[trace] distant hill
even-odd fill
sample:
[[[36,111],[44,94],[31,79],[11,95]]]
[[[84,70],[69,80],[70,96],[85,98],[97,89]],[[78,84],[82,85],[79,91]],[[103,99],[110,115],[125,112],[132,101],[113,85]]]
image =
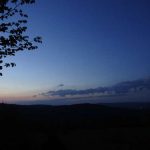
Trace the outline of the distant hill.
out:
[[[1,120],[3,123],[8,122],[12,124],[20,124],[20,123],[24,126],[25,123],[27,128],[28,127],[30,123],[35,124],[39,124],[45,127],[46,128],[51,127],[58,128],[96,128],[110,126],[140,126],[149,125],[150,121],[150,110],[149,108],[145,109],[132,109],[128,107],[124,107],[124,109],[121,105],[117,104],[116,105],[108,104],[110,105],[90,104],[87,103],[85,104],[68,105],[60,106],[36,105],[28,105],[30,106],[22,105],[13,105],[1,104],[0,107],[0,114]],[[147,119],[144,120],[144,118],[149,118],[149,120]],[[140,106],[140,104],[135,107]],[[147,105],[145,104],[145,106],[149,106]]]
[[[124,108],[119,105],[109,105],[91,104],[85,103],[87,104],[66,105],[60,106],[38,105],[18,105],[0,104],[0,122],[1,134],[0,149],[5,150],[15,149],[16,150],[35,150],[58,149],[67,150],[66,148],[69,144],[72,148],[68,149],[74,149],[77,145],[78,149],[82,146],[87,148],[95,146],[100,148],[98,149],[105,149],[109,145],[109,149],[124,150],[124,147],[128,145],[130,146],[134,145],[135,149],[141,148],[140,146],[142,142],[142,148],[150,148],[149,144],[149,140],[150,116],[150,109],[133,109],[128,107]],[[122,147],[123,148],[118,148],[118,144]],[[92,142],[97,144],[90,144]],[[75,142],[78,141],[79,145]]]

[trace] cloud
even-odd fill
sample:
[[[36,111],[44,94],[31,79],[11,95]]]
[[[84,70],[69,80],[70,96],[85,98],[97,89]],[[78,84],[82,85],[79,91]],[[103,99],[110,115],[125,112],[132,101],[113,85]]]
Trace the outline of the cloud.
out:
[[[59,84],[58,87],[64,87],[64,84]]]
[[[131,81],[122,82],[117,84],[113,86],[112,85],[112,89],[114,89],[116,93],[127,93],[131,91],[137,92],[140,91],[147,89],[149,89],[150,91],[150,78],[146,78],[148,79],[142,79]]]
[[[64,90],[50,91],[47,92],[48,95],[55,96],[59,96],[63,97],[68,95],[72,96],[77,95],[83,95],[91,93],[95,93],[95,89],[91,89],[81,90],[67,89]]]
[[[81,90],[71,89],[55,90],[49,90],[51,91],[41,93],[40,95],[48,97],[50,96],[52,97],[59,96],[57,97],[76,96],[80,96],[97,95],[114,95],[125,94],[133,92],[136,92],[144,90],[150,90],[150,78],[146,78],[148,79],[143,79],[131,81],[122,82],[109,87],[103,87],[93,88]],[[64,85],[65,84],[60,84],[59,87],[63,87]]]

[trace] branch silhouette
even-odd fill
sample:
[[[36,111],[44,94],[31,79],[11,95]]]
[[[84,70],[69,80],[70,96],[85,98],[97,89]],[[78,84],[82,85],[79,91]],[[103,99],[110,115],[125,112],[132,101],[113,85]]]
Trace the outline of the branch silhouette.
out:
[[[0,21],[1,19],[0,26],[0,70],[1,70],[5,67],[13,67],[17,65],[13,62],[8,63],[4,63],[4,58],[8,57],[9,56],[15,56],[16,52],[26,50],[34,50],[38,48],[37,44],[35,43],[42,43],[42,38],[39,36],[37,36],[31,39],[30,38],[28,35],[26,35],[28,19],[28,15],[20,8],[24,5],[28,5],[36,3],[35,2],[35,0],[1,0],[0,3]],[[3,75],[1,71],[0,74],[1,77]],[[9,20],[11,17],[11,21]]]

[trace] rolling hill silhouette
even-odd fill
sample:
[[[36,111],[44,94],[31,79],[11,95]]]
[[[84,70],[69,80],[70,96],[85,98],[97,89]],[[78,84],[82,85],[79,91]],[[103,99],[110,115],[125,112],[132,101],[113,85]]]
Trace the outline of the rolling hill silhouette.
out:
[[[148,133],[150,125],[150,109],[136,109],[106,106],[105,105],[87,104],[80,104],[64,106],[50,106],[40,105],[24,106],[16,105],[0,104],[0,113],[1,143],[1,149],[3,150],[15,148],[16,149],[52,149],[60,148],[63,149],[73,149],[72,143],[79,140],[75,138],[77,133],[82,136],[88,141],[87,137],[89,136],[89,140],[94,142],[93,145],[97,140],[97,144],[101,141],[97,139],[100,138],[103,144],[98,146],[105,149],[105,146],[109,143],[113,148],[117,149],[117,144],[120,145],[120,143],[130,145],[137,142],[142,143],[142,147],[143,146],[149,147],[149,142],[147,142],[150,136]],[[113,143],[114,136],[109,134],[114,131],[117,137]],[[135,144],[134,148],[138,149],[140,145]],[[123,141],[116,142],[119,138],[123,138]],[[73,139],[70,142],[70,147],[68,147],[69,143],[66,141]],[[143,144],[142,136],[144,138],[145,144]],[[90,135],[94,135],[92,140]],[[133,135],[137,136],[134,140]],[[86,133],[81,133],[86,130]],[[88,142],[87,144],[87,150],[88,148]],[[122,132],[122,134],[119,133]]]

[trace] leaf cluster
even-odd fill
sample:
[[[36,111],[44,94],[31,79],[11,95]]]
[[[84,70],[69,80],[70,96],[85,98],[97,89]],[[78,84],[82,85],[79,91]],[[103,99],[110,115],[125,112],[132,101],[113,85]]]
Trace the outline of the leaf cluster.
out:
[[[35,44],[38,43],[42,43],[42,38],[38,36],[31,39],[30,41],[30,37],[27,35],[26,35],[28,19],[28,16],[21,8],[22,5],[27,5],[35,3],[35,0],[0,0],[0,21],[1,19],[0,26],[0,70],[2,70],[4,66],[5,67],[12,67],[16,66],[16,64],[11,62],[12,63],[5,63],[4,65],[4,60],[2,60],[8,56],[15,56],[16,52],[26,50],[33,50],[38,48],[39,47]],[[2,73],[0,73],[0,76],[2,76]]]

